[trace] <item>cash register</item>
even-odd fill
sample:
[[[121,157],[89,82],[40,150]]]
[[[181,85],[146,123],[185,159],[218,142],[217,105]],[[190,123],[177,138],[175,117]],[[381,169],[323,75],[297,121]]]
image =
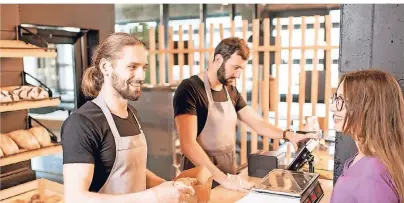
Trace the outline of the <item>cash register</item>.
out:
[[[319,143],[319,140],[311,139],[298,151],[296,156],[290,164],[284,169],[273,169],[258,183],[253,187],[247,195],[237,202],[242,203],[252,202],[257,203],[270,203],[274,202],[291,203],[319,203],[324,194],[323,190],[319,182],[319,174],[314,173],[314,168],[313,164],[314,158],[311,153]],[[303,172],[299,171],[307,162],[309,165],[309,172]]]

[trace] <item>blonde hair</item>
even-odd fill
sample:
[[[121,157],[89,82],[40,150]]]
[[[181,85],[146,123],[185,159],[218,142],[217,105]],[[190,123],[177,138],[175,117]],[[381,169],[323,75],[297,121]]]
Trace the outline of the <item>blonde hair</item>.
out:
[[[131,35],[126,33],[113,33],[103,40],[96,48],[92,57],[92,65],[84,71],[81,87],[83,92],[85,96],[94,97],[98,96],[100,90],[104,82],[104,77],[100,69],[100,63],[101,59],[114,60],[119,58],[119,54],[125,46],[133,46],[140,45],[144,46],[143,42]]]

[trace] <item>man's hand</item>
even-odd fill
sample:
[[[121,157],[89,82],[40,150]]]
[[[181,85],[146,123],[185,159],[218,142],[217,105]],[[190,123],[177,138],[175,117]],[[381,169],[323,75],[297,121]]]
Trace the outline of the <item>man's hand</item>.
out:
[[[297,144],[298,142],[310,139],[319,139],[320,137],[320,133],[314,133],[302,134],[291,132],[287,132],[286,134],[286,138],[288,139],[291,144],[293,144],[295,151],[299,150],[298,149],[298,145]]]
[[[192,180],[187,184],[182,183],[184,182],[180,182],[168,181],[163,183],[153,188],[152,189],[155,194],[157,201],[155,202],[168,203],[181,203],[185,201],[189,195],[194,195],[195,191],[192,186],[196,184],[198,182],[193,180]]]
[[[227,189],[239,191],[244,192],[248,192],[254,185],[254,184],[245,180],[239,175],[237,175],[227,174],[227,178],[226,179],[221,185],[223,187]]]

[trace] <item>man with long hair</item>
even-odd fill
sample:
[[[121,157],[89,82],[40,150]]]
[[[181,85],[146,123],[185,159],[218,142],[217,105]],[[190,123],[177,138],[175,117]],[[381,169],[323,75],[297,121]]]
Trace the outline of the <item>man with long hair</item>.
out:
[[[108,203],[112,202],[127,203],[143,202],[154,203],[173,203],[182,202],[187,194],[193,194],[192,181],[187,185],[179,183],[167,182],[146,169],[147,155],[147,143],[142,129],[136,115],[136,111],[132,106],[128,105],[128,101],[135,101],[140,97],[142,84],[145,78],[145,70],[148,64],[146,50],[142,42],[129,34],[121,33],[114,33],[109,36],[97,47],[92,58],[92,66],[85,71],[82,83],[84,95],[97,98],[84,104],[65,121],[62,127],[63,167],[65,198],[65,202],[70,203],[87,202]]]

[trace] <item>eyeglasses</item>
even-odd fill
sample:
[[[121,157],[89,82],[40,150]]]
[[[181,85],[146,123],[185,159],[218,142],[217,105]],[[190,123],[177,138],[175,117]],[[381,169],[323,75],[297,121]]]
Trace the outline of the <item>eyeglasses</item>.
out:
[[[337,93],[334,93],[331,98],[331,104],[334,104],[335,101],[337,111],[342,111],[343,107],[344,107],[345,99],[341,96],[337,96]]]

